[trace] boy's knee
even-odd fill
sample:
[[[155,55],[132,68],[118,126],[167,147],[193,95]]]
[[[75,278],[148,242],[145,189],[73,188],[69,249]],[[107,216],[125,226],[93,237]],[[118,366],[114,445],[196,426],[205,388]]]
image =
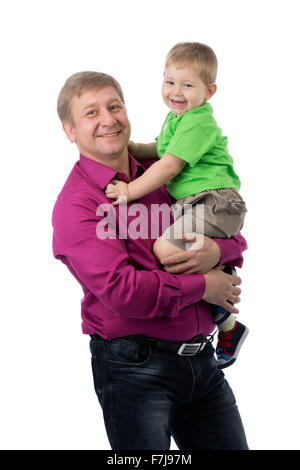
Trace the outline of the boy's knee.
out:
[[[161,237],[159,237],[155,242],[153,246],[153,252],[157,259],[160,261],[168,256],[170,256],[179,252],[183,250],[168,240]]]

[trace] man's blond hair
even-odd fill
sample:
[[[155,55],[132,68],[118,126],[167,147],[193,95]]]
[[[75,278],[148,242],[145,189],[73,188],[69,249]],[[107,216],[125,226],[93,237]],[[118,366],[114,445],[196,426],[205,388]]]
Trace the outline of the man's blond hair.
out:
[[[79,97],[84,91],[95,89],[99,89],[108,86],[112,86],[117,92],[123,103],[124,103],[124,96],[120,84],[110,75],[103,73],[91,71],[82,71],[84,72],[79,72],[72,75],[67,79],[59,94],[57,102],[57,110],[59,117],[62,122],[67,122],[74,126],[74,123],[72,113],[72,101],[75,96]]]
[[[204,44],[196,42],[182,42],[175,45],[169,52],[166,58],[165,66],[173,64],[178,68],[183,68],[190,65],[194,67],[196,71],[207,87],[216,82],[217,69],[218,65],[217,58],[213,50],[208,46]]]

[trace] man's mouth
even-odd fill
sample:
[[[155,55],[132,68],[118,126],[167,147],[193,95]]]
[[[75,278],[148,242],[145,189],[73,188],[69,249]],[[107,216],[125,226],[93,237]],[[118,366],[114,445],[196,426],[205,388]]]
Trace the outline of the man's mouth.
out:
[[[111,137],[118,136],[121,131],[120,129],[119,131],[117,131],[109,133],[97,134],[97,137],[103,138],[104,136],[104,138],[107,137]]]

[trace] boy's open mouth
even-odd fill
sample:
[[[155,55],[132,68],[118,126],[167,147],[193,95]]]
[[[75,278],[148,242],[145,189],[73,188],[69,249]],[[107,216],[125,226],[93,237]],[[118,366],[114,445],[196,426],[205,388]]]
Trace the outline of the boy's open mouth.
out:
[[[176,107],[182,107],[186,105],[186,101],[183,101],[175,100],[172,99],[170,100],[173,106]]]

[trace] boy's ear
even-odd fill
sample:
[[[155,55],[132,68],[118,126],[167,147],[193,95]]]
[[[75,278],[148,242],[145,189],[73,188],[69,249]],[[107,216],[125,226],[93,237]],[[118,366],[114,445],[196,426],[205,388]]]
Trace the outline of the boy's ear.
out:
[[[210,85],[207,90],[205,97],[206,100],[209,100],[215,93],[217,89],[217,87],[215,83],[214,83]]]
[[[62,125],[63,130],[67,136],[67,137],[72,143],[75,142],[76,138],[74,131],[74,128],[67,122],[63,122]]]

